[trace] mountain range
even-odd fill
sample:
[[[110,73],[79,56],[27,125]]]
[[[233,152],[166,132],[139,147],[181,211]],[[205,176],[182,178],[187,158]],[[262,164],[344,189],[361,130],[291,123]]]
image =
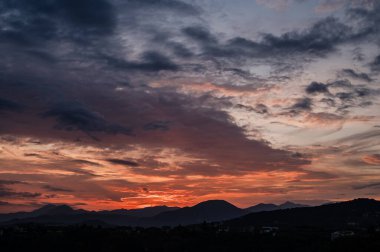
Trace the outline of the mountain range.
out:
[[[11,224],[28,222],[50,224],[65,224],[88,223],[94,223],[106,225],[122,225],[139,226],[186,225],[204,222],[221,221],[239,217],[250,213],[300,207],[306,206],[290,202],[286,202],[280,205],[268,204],[260,204],[243,209],[239,208],[228,202],[223,200],[210,200],[202,202],[191,207],[185,207],[181,208],[177,207],[159,206],[136,209],[119,209],[107,211],[88,211],[81,209],[76,210],[67,205],[59,205],[49,204],[42,207],[31,212],[21,212],[5,214],[0,214],[0,224]]]
[[[348,223],[355,223],[368,224],[374,221],[380,220],[380,202],[375,200],[367,199],[356,199],[356,200],[313,207],[287,202],[281,205],[269,204],[260,204],[243,209],[239,208],[228,202],[223,200],[211,200],[199,203],[191,207],[185,207],[181,208],[175,207],[160,206],[129,210],[125,209],[121,209],[108,211],[88,211],[80,209],[76,210],[66,205],[46,205],[31,212],[22,212],[6,214],[0,214],[0,225],[10,225],[22,223],[34,223],[56,225],[89,224],[107,226],[140,226],[144,227],[153,226],[171,226],[195,224],[205,222],[218,222],[222,221],[231,226],[239,226],[239,227],[259,225],[279,226],[304,225],[309,226],[344,225]]]
[[[349,201],[327,204],[321,205],[321,206],[297,208],[258,212],[249,214],[226,222],[227,225],[241,228],[245,226],[261,226],[294,227],[312,227],[335,228],[359,227],[370,226],[376,226],[380,225],[380,202],[373,199],[362,198]]]

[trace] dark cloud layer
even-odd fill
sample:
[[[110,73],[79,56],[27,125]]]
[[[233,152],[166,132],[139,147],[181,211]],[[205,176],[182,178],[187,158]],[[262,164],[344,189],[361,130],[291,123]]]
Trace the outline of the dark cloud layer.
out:
[[[2,18],[3,24],[7,29],[2,31],[0,36],[6,41],[23,45],[33,45],[59,37],[64,39],[69,37],[74,40],[84,32],[88,34],[105,35],[113,32],[116,24],[116,19],[113,5],[108,0],[83,0],[79,1],[71,0],[52,0],[54,1],[45,0],[34,2],[24,0],[18,1],[10,0],[6,0],[1,2]]]
[[[82,106],[75,104],[66,103],[57,105],[43,114],[43,117],[53,117],[57,119],[58,123],[55,127],[58,129],[61,129],[70,131],[75,130],[79,130],[83,131],[87,133],[94,132],[104,132],[114,134],[120,133],[123,134],[131,134],[131,129],[124,126],[119,125],[115,124],[110,124],[99,114],[95,112],[89,110]]]

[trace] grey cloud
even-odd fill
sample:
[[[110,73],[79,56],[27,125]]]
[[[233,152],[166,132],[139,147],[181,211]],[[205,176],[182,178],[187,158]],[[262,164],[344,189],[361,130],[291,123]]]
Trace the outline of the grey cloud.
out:
[[[214,44],[218,43],[218,41],[216,37],[209,32],[209,30],[204,27],[200,26],[195,26],[191,27],[187,27],[182,30],[184,34],[197,41],[204,45]]]
[[[380,71],[380,55],[378,55],[370,64],[370,66],[373,72],[374,71]]]
[[[303,111],[308,111],[312,109],[312,106],[313,104],[311,99],[306,97],[307,98],[301,98],[297,100],[295,104],[294,104],[290,107],[291,111],[296,111],[294,112]]]
[[[343,69],[340,73],[339,75],[343,77],[349,77],[354,79],[368,82],[372,82],[373,80],[368,74],[364,73],[356,72],[355,70],[351,69]]]
[[[215,45],[211,47],[204,48],[206,53],[217,57],[247,56],[264,57],[281,57],[285,55],[292,55],[302,53],[321,57],[336,49],[336,45],[337,45],[351,38],[351,29],[348,25],[343,24],[336,18],[329,17],[312,25],[310,28],[303,31],[294,31],[285,33],[279,36],[276,36],[272,34],[262,34],[262,38],[261,41],[254,41],[241,37],[237,37],[229,40],[227,44],[222,46]],[[198,38],[200,41],[215,44],[216,39],[208,33],[199,28],[197,30],[200,34],[194,37]]]
[[[110,56],[103,56],[107,63],[111,68],[115,68],[125,70],[148,71],[160,71],[162,70],[175,71],[179,70],[180,67],[169,59],[169,58],[158,52],[154,51],[147,51],[141,55],[141,61],[130,61]]]
[[[327,85],[323,83],[316,82],[312,82],[306,87],[305,92],[309,94],[324,93],[328,93],[328,85]]]
[[[353,107],[364,107],[373,105],[372,99],[380,94],[380,90],[371,88],[364,85],[353,85],[349,80],[345,79],[339,79],[328,83],[312,82],[306,87],[305,92],[310,95],[321,94],[325,97],[320,100],[320,102],[328,104],[331,107],[336,107],[338,113],[339,112],[346,113],[346,109]]]

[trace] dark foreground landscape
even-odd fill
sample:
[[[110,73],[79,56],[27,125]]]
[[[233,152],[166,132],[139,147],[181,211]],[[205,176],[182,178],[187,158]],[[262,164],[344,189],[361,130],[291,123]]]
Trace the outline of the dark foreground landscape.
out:
[[[356,200],[313,207],[295,205],[291,208],[281,209],[264,209],[273,206],[260,204],[253,208],[259,211],[237,208],[225,201],[213,201],[203,202],[193,207],[181,208],[150,208],[142,210],[132,210],[120,210],[108,212],[89,212],[82,210],[74,210],[67,206],[55,206],[49,205],[30,213],[3,214],[0,229],[0,245],[1,251],[77,251],[346,251],[380,251],[380,201],[368,199],[356,199]],[[123,219],[131,221],[131,225],[124,224],[116,225],[114,221],[119,220],[121,224]],[[178,224],[178,217],[183,218],[184,225]],[[227,219],[231,214],[240,216],[231,219]],[[137,225],[139,219],[142,225]],[[210,213],[215,210],[214,216]]]
[[[372,228],[360,230],[353,237],[344,237],[331,241],[331,230],[327,229],[307,227],[285,228],[278,231],[274,237],[273,234],[262,233],[258,230],[221,230],[217,224],[204,224],[193,226],[169,228],[137,228],[119,227],[109,228],[80,225],[61,227],[37,225],[30,224],[4,228],[0,240],[0,246],[2,251],[46,251],[147,251],[261,251],[338,251],[380,251],[380,233]]]

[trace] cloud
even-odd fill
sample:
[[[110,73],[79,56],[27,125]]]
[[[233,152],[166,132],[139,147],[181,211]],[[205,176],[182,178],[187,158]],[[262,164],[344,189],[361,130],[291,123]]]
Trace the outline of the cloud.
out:
[[[70,0],[52,0],[54,1],[43,0],[36,2],[32,2],[25,0],[18,1],[6,0],[1,3],[2,22],[7,28],[0,33],[0,37],[4,40],[22,45],[35,45],[36,43],[48,41],[57,37],[64,38],[70,37],[71,40],[77,40],[75,33],[80,32],[89,35],[104,35],[112,33],[116,24],[114,7],[108,0],[84,0],[80,1]],[[24,22],[19,21],[24,20]]]
[[[105,56],[104,58],[109,66],[113,68],[117,68],[125,70],[146,71],[159,71],[163,70],[172,71],[177,71],[180,67],[169,59],[169,58],[156,51],[149,51],[142,53],[140,62],[136,61],[129,61],[122,59]]]
[[[54,186],[48,185],[44,185],[43,188],[49,191],[56,192],[73,192],[72,190],[64,188]]]
[[[138,163],[133,161],[122,159],[117,159],[111,158],[113,159],[109,159],[105,160],[113,164],[122,165],[130,167],[138,167],[139,165]]]
[[[0,187],[3,187],[5,185],[11,185],[25,183],[21,181],[11,180],[0,180]]]
[[[201,13],[201,9],[198,7],[194,5],[187,3],[183,1],[175,0],[127,0],[122,3],[122,4],[126,6],[127,8],[138,9],[142,9],[151,8],[155,10],[159,9],[166,10],[170,10],[170,11],[188,15],[198,15]]]
[[[339,10],[343,8],[349,8],[356,7],[367,8],[369,9],[374,7],[376,3],[376,0],[321,0],[317,6],[315,10],[317,11],[315,12],[331,12]]]
[[[378,188],[380,186],[380,182],[375,182],[377,183],[371,183],[367,184],[357,185],[353,186],[353,189],[358,190],[360,190],[370,188]]]
[[[328,93],[328,86],[326,84],[317,82],[312,82],[305,88],[306,93],[311,94],[324,93]]]
[[[290,6],[292,4],[296,2],[303,2],[306,0],[256,0],[256,3],[275,10],[279,11],[284,10]]]
[[[267,30],[272,24],[265,25],[258,35],[252,27],[238,27],[232,32],[214,19],[214,13],[206,13],[192,1],[166,0],[108,0],[81,1],[67,0],[17,1],[5,0],[0,3],[0,51],[4,57],[0,64],[0,116],[1,122],[0,131],[9,141],[0,138],[6,149],[1,149],[1,166],[8,171],[0,176],[6,181],[27,181],[31,184],[8,184],[3,186],[12,188],[2,193],[21,201],[22,193],[30,190],[29,201],[37,201],[55,191],[53,200],[71,201],[102,204],[121,204],[123,196],[132,196],[123,204],[149,203],[141,188],[149,188],[149,196],[155,200],[182,198],[182,202],[191,202],[191,193],[209,196],[211,191],[217,195],[224,190],[222,184],[231,179],[230,190],[243,176],[251,176],[244,185],[238,182],[240,194],[254,182],[251,193],[284,193],[301,188],[288,188],[280,183],[298,177],[308,182],[336,178],[330,173],[312,171],[305,168],[318,163],[318,156],[294,155],[294,149],[279,142],[277,136],[289,128],[291,137],[300,138],[297,134],[306,127],[333,126],[340,129],[344,123],[370,121],[371,116],[355,117],[356,111],[374,111],[379,90],[375,87],[375,73],[345,64],[325,75],[318,75],[315,79],[306,72],[311,63],[316,71],[321,71],[321,64],[328,61],[335,64],[335,53],[342,50],[342,55],[353,46],[367,48],[360,42],[377,43],[376,12],[371,9],[352,8],[343,10],[350,16],[328,17],[305,24],[283,23],[279,29]],[[272,182],[273,178],[264,174],[282,174],[277,185],[256,185],[260,180]],[[371,67],[363,56],[360,67]],[[253,30],[239,37],[239,31],[245,29]],[[281,6],[280,1],[260,3]],[[372,64],[372,70],[376,69],[376,59]],[[337,79],[330,75],[338,72]],[[282,121],[275,126],[272,121]]]
[[[300,98],[289,108],[292,112],[309,111],[312,109],[312,100],[309,98]]]
[[[370,64],[371,70],[376,72],[380,71],[380,55],[378,55]]]
[[[169,130],[169,128],[170,122],[166,121],[154,121],[156,122],[151,122],[144,125],[143,128],[145,130],[158,130],[165,131]]]
[[[8,199],[15,198],[36,198],[41,196],[41,193],[23,192],[19,192],[13,191],[9,189],[5,188],[0,188],[0,197]]]
[[[292,31],[284,33],[278,36],[268,33],[262,34],[262,41],[254,41],[239,37],[230,40],[226,48],[230,48],[231,52],[241,53],[245,52],[260,57],[279,57],[301,54],[312,56],[322,57],[335,50],[337,45],[350,39],[353,35],[350,27],[342,23],[336,18],[329,17],[315,23],[309,28],[302,31]]]
[[[72,103],[66,103],[57,105],[43,114],[43,117],[53,117],[57,119],[58,123],[56,126],[57,129],[61,129],[70,131],[73,130],[79,130],[83,131],[87,133],[92,132],[104,132],[112,134],[125,134],[129,135],[132,132],[130,128],[116,124],[111,124],[106,121],[101,115],[95,112],[91,111],[84,107],[78,104]]]
[[[374,154],[370,155],[366,155],[362,157],[362,159],[366,164],[373,165],[380,165],[380,154]]]
[[[349,77],[353,79],[358,80],[369,82],[372,82],[373,80],[368,74],[364,73],[356,72],[355,70],[351,69],[342,69],[342,70],[339,74],[339,76],[344,77]]]
[[[191,27],[187,27],[182,30],[183,33],[196,41],[201,43],[202,45],[206,45],[211,44],[209,45],[215,44],[218,42],[217,38],[208,31],[205,27],[199,26],[195,26]]]
[[[0,206],[6,206],[13,205],[11,203],[4,201],[0,201]]]
[[[357,85],[352,84],[348,79],[338,79],[327,83],[315,82],[310,83],[306,88],[305,92],[310,95],[320,94],[324,96],[320,101],[322,103],[326,103],[330,108],[335,107],[337,112],[347,112],[347,109],[357,107],[368,107],[373,105],[373,99],[380,95],[380,90],[371,88],[361,84]]]

